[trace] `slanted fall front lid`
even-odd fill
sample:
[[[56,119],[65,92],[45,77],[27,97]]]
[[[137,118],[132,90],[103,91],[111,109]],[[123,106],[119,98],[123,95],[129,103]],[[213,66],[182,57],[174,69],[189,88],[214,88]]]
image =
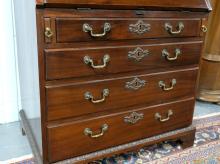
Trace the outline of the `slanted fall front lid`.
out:
[[[210,11],[211,9],[210,3],[209,0],[36,0],[37,6],[46,7],[61,7],[82,8],[92,8],[113,9],[142,9],[161,10],[180,10],[201,11]]]

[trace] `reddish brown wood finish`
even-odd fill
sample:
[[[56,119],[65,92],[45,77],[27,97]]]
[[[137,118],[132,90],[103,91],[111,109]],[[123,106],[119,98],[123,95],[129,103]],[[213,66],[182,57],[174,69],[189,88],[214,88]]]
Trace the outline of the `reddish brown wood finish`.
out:
[[[156,68],[163,68],[165,69],[171,67],[178,66],[193,65],[197,65],[199,61],[200,55],[200,50],[202,46],[202,41],[192,42],[181,42],[157,44],[152,44],[156,42],[152,40],[152,43],[144,43],[144,42],[140,45],[122,45],[119,47],[114,46],[85,48],[69,49],[56,50],[50,49],[45,50],[46,74],[46,79],[51,80],[64,78],[81,77],[88,76],[105,75],[109,74],[134,71],[141,70],[146,70],[150,71]],[[94,69],[89,65],[85,64],[83,60],[85,56],[89,56],[92,58],[96,65],[103,65],[103,56],[107,54],[110,56],[110,61],[105,68],[99,69]],[[150,53],[138,61],[134,58],[129,58],[128,56],[129,52],[134,52],[138,47],[145,51],[148,50]],[[177,48],[181,50],[181,54],[176,61],[169,61],[164,57],[162,55],[162,50],[166,48],[173,58],[175,55],[175,51]]]
[[[132,77],[124,77],[116,79],[107,79],[98,81],[94,81],[77,84],[69,84],[61,86],[50,86],[46,87],[47,99],[47,112],[48,120],[52,120],[71,117],[79,116],[85,114],[101,112],[102,111],[129,107],[133,106],[155,104],[163,102],[166,102],[183,97],[190,97],[194,96],[194,92],[197,72],[197,68],[190,70],[175,71],[168,73],[163,73],[148,75],[136,75]],[[106,101],[101,103],[95,104],[84,98],[84,94],[88,91],[93,95],[95,99],[101,99],[103,89],[109,89],[109,95],[106,99]],[[145,86],[137,90],[127,89],[126,86],[126,82],[130,82],[136,77],[147,82],[146,83]],[[161,80],[165,82],[168,88],[170,87],[170,83],[172,79],[176,79],[177,83],[173,90],[169,91],[164,91],[160,88],[158,84]]]
[[[163,142],[164,141],[178,141],[182,147],[183,148],[188,148],[192,146],[193,146],[194,142],[191,141],[194,141],[195,137],[196,128],[195,128],[191,130],[190,130],[180,133],[170,136],[162,137],[164,138],[159,138],[153,141],[152,141],[142,144],[137,145],[131,148],[124,149],[115,151],[110,154],[106,154],[98,156],[92,157],[91,158],[87,160],[83,160],[75,163],[78,164],[88,164],[95,163],[99,162],[99,160],[104,158],[111,157],[114,155],[116,155],[128,152],[129,153],[133,151],[133,152],[137,152],[138,151],[144,147],[150,146],[150,145]]]
[[[41,121],[42,139],[42,150],[41,155],[42,153],[43,164],[47,164],[48,162],[48,156],[47,145],[44,143],[47,143],[47,132],[46,126],[47,122],[46,115],[46,110],[45,103],[46,105],[45,84],[45,75],[44,54],[43,50],[44,48],[44,24],[43,19],[44,15],[43,14],[43,10],[39,9],[36,11],[37,25],[37,35],[38,51],[38,55],[39,73],[39,81],[40,87],[39,85],[40,91],[40,110],[41,116],[40,114]]]
[[[51,29],[54,34],[51,43],[45,45],[46,48],[62,48],[67,47],[65,48],[76,47],[83,47],[81,46],[87,47],[94,46],[92,47],[97,47],[97,43],[99,46],[104,46],[108,45],[116,46],[126,44],[130,44],[130,42],[124,42],[126,41],[119,39],[121,40],[114,41],[102,39],[102,40],[98,42],[94,42],[98,39],[93,39],[89,38],[87,38],[92,40],[89,42],[84,42],[82,46],[82,42],[70,42],[60,43],[56,42],[56,21],[54,20],[61,18],[70,20],[77,19],[91,19],[89,20],[96,18],[104,20],[105,19],[109,18],[114,19],[121,19],[128,20],[132,18],[132,20],[153,19],[162,19],[167,20],[171,18],[174,20],[198,20],[207,19],[207,13],[200,12],[196,12],[192,14],[190,12],[168,11],[149,11],[145,10],[141,11],[127,10],[117,10],[117,12],[116,12],[112,10],[94,10],[87,10],[65,9],[56,9],[58,10],[50,9],[45,9],[44,12],[44,17],[47,18],[51,18]],[[169,40],[165,41],[164,39],[164,42],[170,42],[171,40],[176,41],[178,41],[178,37],[173,36],[175,38],[169,37],[170,41]],[[190,41],[196,39],[195,37],[186,37],[188,38],[181,37],[183,41],[187,39]],[[138,44],[142,44],[142,40],[140,39],[132,40],[132,43],[136,42]],[[185,28],[185,30],[190,31],[191,27],[189,28]],[[200,33],[199,37],[204,35]],[[164,26],[160,28],[160,29],[164,29]],[[198,30],[199,30],[201,25],[199,25]],[[86,37],[89,37],[89,34],[87,34]],[[147,43],[149,39],[148,40],[144,39]],[[101,30],[101,27],[98,29],[96,30]],[[44,27],[45,29],[46,27],[46,23]],[[126,27],[126,31],[127,29],[129,27]]]
[[[120,8],[129,9],[147,9],[168,10],[181,10],[186,9],[184,10],[203,11],[207,11],[211,10],[211,7],[209,1],[205,0],[180,0],[176,1],[170,0],[157,1],[153,0],[106,0],[44,0],[44,4],[48,7],[82,7],[101,8],[105,8],[122,9]]]
[[[44,11],[44,15],[45,17],[58,18],[108,18],[157,18],[184,18],[188,19],[193,18],[207,18],[209,14],[208,12],[197,12],[177,11],[179,10],[173,11],[162,11],[156,10],[158,11],[144,10],[127,10],[123,9],[119,10],[111,10],[101,9],[97,10],[89,9],[73,9],[63,8],[59,9],[49,8],[45,8]]]
[[[206,20],[208,15],[206,11],[210,10],[204,0],[190,1],[192,0],[180,1],[167,0],[161,1],[141,0],[135,1],[104,1],[93,0],[89,1],[83,0],[38,0],[41,4],[42,9],[37,8],[38,46],[39,58],[41,105],[41,110],[43,153],[43,163],[48,164],[60,160],[112,146],[150,136],[171,130],[187,126],[191,124],[194,100],[193,101],[197,69],[198,57],[204,35],[200,32],[201,20]],[[84,68],[79,61],[83,57],[84,53],[92,53],[91,56],[100,63],[100,58],[105,51],[112,54],[111,49],[119,53],[113,55],[108,69],[103,72],[92,72],[89,67]],[[98,41],[87,34],[82,32],[82,24],[85,20],[92,24],[95,28],[96,32],[102,32],[101,25],[106,20],[112,20],[114,31],[116,26],[119,31],[109,33],[109,38]],[[149,55],[144,61],[139,68],[135,64],[129,65],[127,60],[122,60],[123,54],[131,48],[136,46],[147,47],[157,55]],[[128,33],[128,24],[137,22],[139,20],[148,20],[162,26],[152,28],[155,32],[139,36]],[[99,141],[94,141],[83,135],[82,131],[87,126],[98,132],[101,123],[106,120],[113,127],[114,131],[108,131],[106,134],[111,134],[111,138],[107,135]],[[168,46],[168,50],[172,51],[179,42],[187,54],[181,58],[174,64],[163,60],[159,53],[162,47]],[[146,114],[145,119],[141,122],[128,128],[133,133],[124,133],[126,129],[121,118],[122,117],[132,112],[132,110],[140,110]],[[164,32],[164,20],[170,20],[174,23],[173,26],[180,20],[186,22],[184,32],[182,36],[175,37],[170,36]],[[84,92],[89,91],[93,94],[95,98],[100,98],[101,91],[107,86],[110,90],[110,95],[103,104],[92,105],[89,101],[84,99]],[[165,116],[168,107],[172,107],[177,117],[172,117],[170,121],[164,124],[159,124],[152,116],[157,110]],[[137,91],[125,90],[125,82],[131,81],[136,76],[147,81],[146,86]],[[184,139],[185,146],[191,146],[195,130],[190,132],[171,136],[149,143],[150,144],[169,139]],[[163,92],[158,86],[158,80],[164,80],[168,86],[172,78],[177,78],[177,84],[171,92]],[[47,26],[49,26],[54,34],[49,40],[45,39],[44,33]],[[72,9],[77,7],[90,7],[108,9],[108,10],[84,10]],[[134,10],[123,10],[126,9],[136,9],[141,6],[150,9],[159,9],[168,11]],[[90,143],[97,144],[97,149],[84,143]],[[60,7],[71,7],[68,9],[57,9]],[[172,101],[181,101],[180,103],[169,103]],[[168,103],[170,104],[160,106],[160,103]],[[116,151],[105,156],[109,156],[118,152]],[[186,101],[182,101],[184,98],[193,100]],[[121,10],[109,10],[111,8],[116,8]],[[201,12],[188,12],[189,10],[199,11]],[[122,136],[116,136],[115,133],[122,134]],[[96,159],[103,156],[97,156],[93,158]],[[122,128],[116,126],[123,124]],[[55,8],[43,8],[45,7],[57,7]],[[78,66],[78,72],[74,71]],[[135,131],[136,127],[142,127]],[[171,45],[166,43],[176,43]],[[155,44],[159,44],[157,49]],[[177,9],[179,11],[170,11]],[[77,149],[73,148],[78,145]],[[183,12],[183,9],[188,10]]]
[[[193,111],[194,105],[194,99],[190,100],[184,101],[151,107],[139,109],[134,110],[135,112],[144,114],[144,119],[140,120],[135,124],[129,124],[124,122],[124,117],[129,116],[132,112],[127,112],[115,114],[93,118],[86,120],[65,123],[60,125],[48,125],[48,136],[49,141],[48,145],[49,155],[49,161],[53,162],[84,154],[95,151],[110,147],[151,136],[162,133],[179,128],[185,127],[191,124],[192,120]],[[109,128],[103,136],[99,138],[91,138],[88,136],[84,135],[84,128],[91,128],[95,133],[99,132],[100,128],[103,124],[107,124]],[[155,113],[159,112],[162,116],[166,117],[167,113],[171,108],[173,111],[173,116],[171,116],[169,121],[162,123],[155,119]]]
[[[194,145],[195,138],[196,134],[194,133],[196,133],[196,129],[192,130],[191,132],[185,133],[185,136],[180,138],[179,139],[179,140],[181,144],[183,149],[188,148]]]
[[[153,38],[176,37],[184,37],[200,36],[200,29],[201,19],[183,19],[185,20],[179,19],[131,19],[133,18],[127,19],[121,18],[116,19],[106,18],[103,19],[95,18],[90,19],[86,18],[74,19],[60,18],[56,18],[56,24],[57,42],[61,43],[70,42],[75,42],[105,40],[115,40],[136,39]],[[83,24],[86,23],[90,25],[94,28],[94,33],[103,33],[103,26],[106,22],[111,24],[111,31],[107,33],[105,37],[95,38],[91,37],[89,33],[83,31]],[[129,32],[129,26],[138,23],[139,20],[142,20],[145,24],[149,24],[151,27],[150,31],[140,34],[133,32]],[[170,23],[173,27],[175,32],[177,26],[180,21],[184,24],[184,31],[179,34],[175,35],[171,35],[165,28],[165,23]]]

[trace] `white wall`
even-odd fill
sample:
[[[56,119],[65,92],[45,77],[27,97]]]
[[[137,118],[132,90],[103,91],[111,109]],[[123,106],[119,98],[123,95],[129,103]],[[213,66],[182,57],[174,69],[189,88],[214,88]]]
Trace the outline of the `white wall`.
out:
[[[35,4],[35,0],[14,0],[15,22],[16,30],[17,48],[18,64],[19,70],[20,90],[22,109],[24,109],[26,114],[30,118],[40,118],[40,111],[39,88],[38,64],[37,41],[36,23]]]
[[[1,0],[0,11],[0,23],[1,21],[0,30],[0,124],[3,123],[11,122],[19,120],[18,119],[18,110],[20,107],[19,89],[18,78],[17,64],[16,51],[16,43],[15,41],[16,39],[14,27],[13,10],[13,1],[11,0]]]
[[[0,124],[5,123],[11,122],[19,120],[18,113],[20,109],[24,109],[28,118],[39,118],[40,116],[39,84],[38,73],[38,66],[37,43],[36,23],[35,4],[35,0],[1,0],[0,11],[0,79]]]

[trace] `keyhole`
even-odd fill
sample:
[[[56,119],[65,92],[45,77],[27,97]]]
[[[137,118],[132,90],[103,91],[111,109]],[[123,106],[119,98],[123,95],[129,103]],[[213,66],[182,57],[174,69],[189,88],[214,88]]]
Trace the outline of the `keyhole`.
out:
[[[145,26],[141,24],[139,26],[140,31],[144,30]]]
[[[142,55],[142,52],[138,52],[137,55],[139,57],[143,56]]]
[[[137,116],[133,116],[133,119],[136,120],[137,118]]]

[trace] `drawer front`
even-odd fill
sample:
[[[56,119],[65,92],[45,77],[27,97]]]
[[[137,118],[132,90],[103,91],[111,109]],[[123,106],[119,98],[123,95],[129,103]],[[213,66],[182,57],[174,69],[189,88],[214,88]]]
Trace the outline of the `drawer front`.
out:
[[[58,43],[77,42],[103,40],[119,40],[151,38],[179,37],[190,37],[199,36],[200,32],[201,20],[199,19],[167,19],[161,18],[147,19],[143,18],[143,19],[132,18],[128,19],[116,18],[56,18],[56,38]]]
[[[135,45],[115,47],[97,47],[89,49],[65,50],[45,50],[46,72],[46,76],[47,80],[52,80],[56,79],[76,77],[80,77],[109,74],[125,72],[133,71],[138,70],[150,70],[162,68],[166,68],[175,66],[194,65],[198,64],[199,60],[202,42],[188,42],[157,44]]]
[[[194,96],[195,85],[197,73],[197,68],[185,70],[177,71],[172,71],[169,73],[158,73],[145,75],[141,75],[132,77],[109,79],[98,81],[87,82],[79,84],[71,84],[64,86],[48,86],[46,88],[48,120],[53,120],[58,119],[78,116],[86,114],[99,112],[121,108],[131,107],[133,106],[142,105],[158,104],[164,102],[168,102],[180,98],[186,97],[190,97]]]
[[[48,129],[48,139],[49,161],[53,162],[81,155],[114,146],[126,143],[147,137],[159,134],[180,128],[186,127],[191,124],[193,115],[194,103],[194,99],[188,99],[188,100],[165,104],[160,105],[122,113],[109,115],[90,119],[77,122],[70,122],[65,124],[49,126]]]

